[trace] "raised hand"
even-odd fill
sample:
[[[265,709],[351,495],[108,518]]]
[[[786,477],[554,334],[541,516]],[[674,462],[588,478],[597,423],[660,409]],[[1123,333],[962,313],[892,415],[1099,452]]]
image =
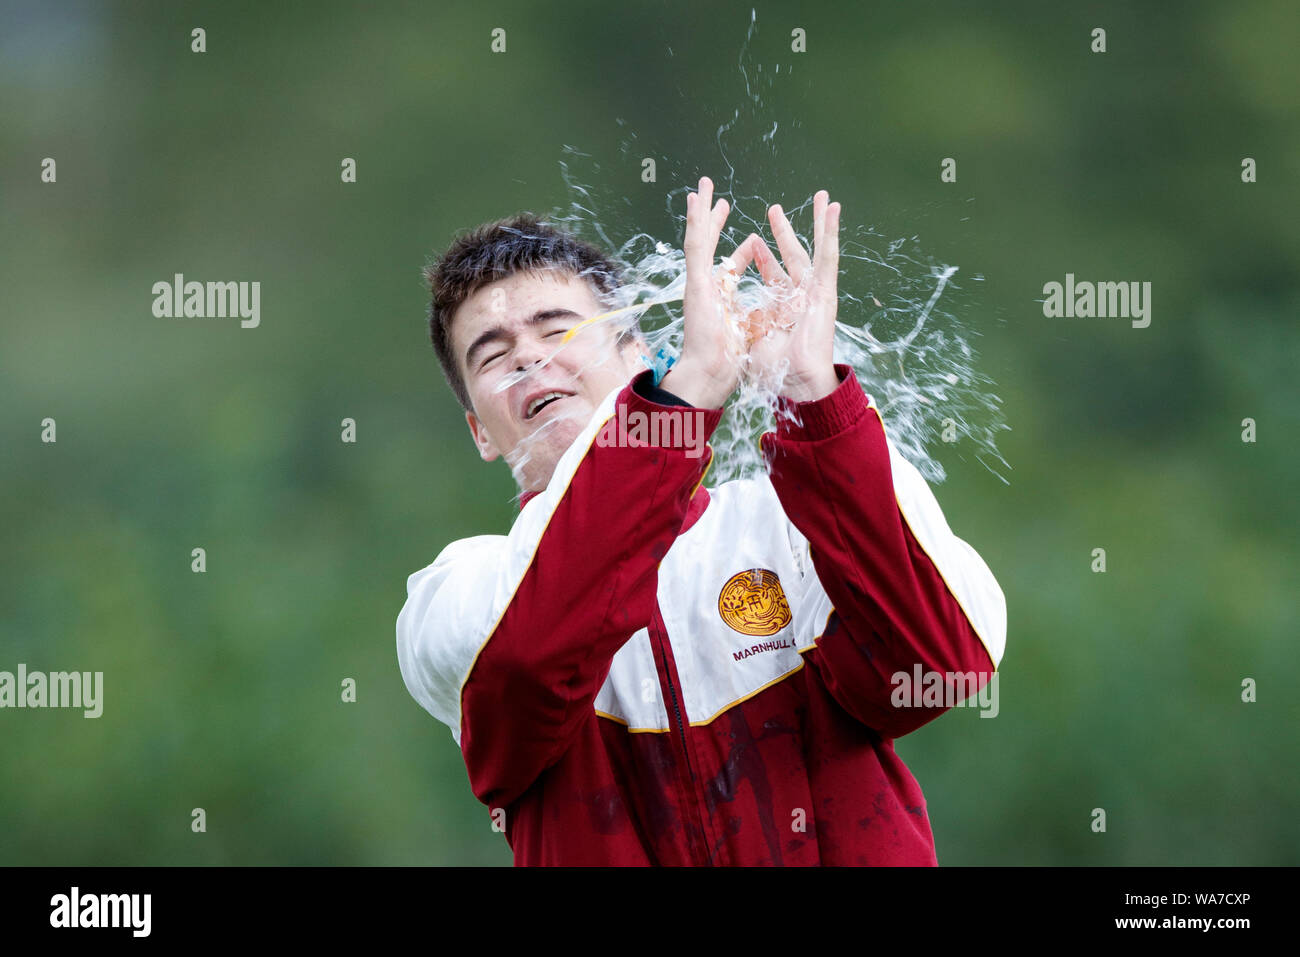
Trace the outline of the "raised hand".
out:
[[[837,302],[839,203],[829,203],[828,193],[823,189],[814,196],[814,255],[811,260],[779,205],[769,207],[769,221],[784,261],[784,270],[765,243],[760,242],[751,253],[768,289],[777,297],[771,305],[751,313],[746,322],[751,342],[747,367],[747,377],[795,401],[810,401],[828,396],[839,383],[832,363]]]
[[[660,384],[696,407],[720,408],[735,389],[740,375],[740,358],[744,353],[746,344],[737,326],[729,320],[730,290],[760,249],[767,250],[761,237],[752,233],[731,253],[731,267],[714,271],[714,261],[718,242],[729,212],[729,204],[722,198],[711,208],[713,185],[709,177],[701,177],[698,193],[687,193],[687,219],[684,246],[687,279],[683,303],[684,335],[681,356]]]

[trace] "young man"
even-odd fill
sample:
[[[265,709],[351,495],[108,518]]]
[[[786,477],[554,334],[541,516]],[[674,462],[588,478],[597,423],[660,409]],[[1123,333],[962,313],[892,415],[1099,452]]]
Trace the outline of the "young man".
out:
[[[779,206],[768,211],[785,268],[752,233],[733,254],[733,277],[754,263],[778,304],[746,319],[746,342],[725,319],[726,287],[711,271],[728,210],[705,177],[688,197],[683,349],[662,381],[642,362],[644,340],[597,321],[565,335],[584,319],[605,312],[617,270],[597,250],[524,216],[462,236],[430,271],[432,340],[483,459],[507,458],[523,491],[521,512],[508,533],[455,541],[411,578],[396,628],[400,668],[412,697],[451,729],[466,762],[471,788],[503,830],[519,865],[684,865],[937,864],[925,799],[891,742],[935,718],[945,707],[898,694],[898,676],[941,675],[972,693],[987,681],[1002,657],[1007,622],[1002,591],[978,553],[951,532],[924,478],[889,444],[877,409],[848,366],[833,364],[839,209],[822,190],[814,199],[814,257],[811,261]],[[761,438],[771,475],[703,487],[711,452],[691,443],[715,429],[742,370],[779,379],[781,411],[775,429]],[[665,426],[634,434],[638,413]]]

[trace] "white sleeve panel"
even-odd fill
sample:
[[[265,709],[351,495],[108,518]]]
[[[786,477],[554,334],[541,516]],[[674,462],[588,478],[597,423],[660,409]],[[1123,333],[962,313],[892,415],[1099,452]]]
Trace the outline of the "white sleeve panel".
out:
[[[952,532],[930,487],[918,470],[899,453],[886,434],[895,495],[901,514],[920,545],[932,561],[989,654],[996,669],[1004,654],[1007,629],[1007,614],[1005,597],[994,575],[974,548]],[[868,395],[871,410],[879,417],[879,409]]]
[[[895,496],[901,515],[922,548],[930,558],[997,668],[1004,654],[1007,628],[1006,598],[990,569],[973,547],[953,534],[932,491],[922,475],[896,448],[885,432]],[[818,636],[832,605],[811,565],[808,540],[787,517],[787,532],[797,565],[805,572],[804,582],[807,589],[803,603],[812,609]],[[870,411],[880,418],[879,410],[871,396],[866,395]]]
[[[497,569],[504,566],[509,543],[505,536],[478,536],[449,544],[431,565],[407,577],[407,599],[397,619],[397,651],[401,673],[411,696],[435,718],[448,725],[458,745],[460,741],[460,690],[483,641],[484,630],[491,627],[490,611]]]

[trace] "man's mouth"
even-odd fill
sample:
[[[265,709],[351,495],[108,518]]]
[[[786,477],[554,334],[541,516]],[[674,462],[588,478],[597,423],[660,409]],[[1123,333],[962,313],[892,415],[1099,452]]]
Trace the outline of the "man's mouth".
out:
[[[571,397],[573,393],[557,390],[550,390],[532,395],[526,402],[523,409],[523,419],[531,420],[546,407],[563,398]]]

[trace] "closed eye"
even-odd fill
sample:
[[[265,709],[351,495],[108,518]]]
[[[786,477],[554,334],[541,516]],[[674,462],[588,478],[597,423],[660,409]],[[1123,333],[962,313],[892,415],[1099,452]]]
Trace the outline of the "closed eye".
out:
[[[504,355],[504,352],[498,352],[486,358],[480,366],[480,370],[484,369],[491,363],[500,358]]]

